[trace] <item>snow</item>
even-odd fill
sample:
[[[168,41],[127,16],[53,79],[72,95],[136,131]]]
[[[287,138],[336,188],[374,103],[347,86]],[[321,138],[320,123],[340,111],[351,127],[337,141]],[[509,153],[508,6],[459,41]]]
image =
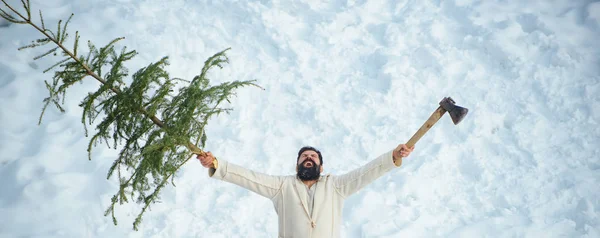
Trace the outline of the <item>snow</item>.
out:
[[[210,76],[213,82],[256,79],[265,90],[245,87],[231,103],[232,113],[210,121],[207,148],[218,157],[264,173],[287,175],[294,173],[295,155],[302,145],[314,145],[323,152],[325,173],[344,173],[407,141],[435,109],[442,98],[449,95],[471,111],[462,123],[455,127],[446,115],[424,136],[404,164],[351,197],[346,201],[342,234],[347,237],[600,237],[600,40],[600,3],[596,1],[478,1],[474,0],[378,1],[217,1],[49,0],[31,2],[35,12],[42,8],[47,26],[74,13],[71,31],[79,30],[82,42],[92,39],[99,46],[117,37],[126,37],[120,44],[141,53],[127,66],[133,71],[166,55],[170,56],[169,72],[175,77],[189,78],[198,73],[207,57],[230,46],[230,64]],[[130,226],[141,208],[137,203],[116,207],[118,226],[103,214],[118,186],[115,180],[106,180],[106,174],[118,151],[98,146],[90,162],[87,158],[87,142],[81,122],[80,100],[99,85],[89,78],[69,91],[65,104],[66,114],[49,107],[41,126],[37,122],[46,90],[42,80],[50,80],[52,74],[40,72],[52,64],[52,60],[31,61],[41,50],[15,50],[40,36],[30,27],[0,22],[0,237],[274,237],[277,232],[277,217],[269,200],[235,186],[208,178],[206,169],[194,160],[185,165],[175,180],[177,187],[164,188],[160,202],[150,207],[138,232]]]

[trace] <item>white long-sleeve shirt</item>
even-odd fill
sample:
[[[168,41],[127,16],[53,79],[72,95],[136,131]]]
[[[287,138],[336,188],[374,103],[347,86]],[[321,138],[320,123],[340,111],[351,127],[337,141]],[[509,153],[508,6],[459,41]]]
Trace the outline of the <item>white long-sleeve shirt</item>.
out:
[[[253,171],[220,159],[216,169],[209,169],[209,177],[233,183],[252,191],[271,200],[278,215],[279,229],[279,237],[321,238],[340,237],[340,227],[342,223],[342,215],[344,200],[349,196],[361,189],[394,168],[399,167],[394,164],[391,150],[363,166],[343,175],[338,176],[332,175],[321,176],[317,183],[307,190],[305,185],[296,175],[284,176],[273,176]],[[309,197],[312,189],[313,199]]]

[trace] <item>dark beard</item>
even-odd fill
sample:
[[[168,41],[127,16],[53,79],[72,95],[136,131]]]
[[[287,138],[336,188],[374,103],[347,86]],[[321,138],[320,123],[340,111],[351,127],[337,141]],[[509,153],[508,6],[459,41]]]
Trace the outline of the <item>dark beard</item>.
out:
[[[302,164],[298,165],[298,170],[297,175],[300,180],[305,181],[310,181],[319,179],[320,175],[320,166],[313,163],[313,166],[309,168],[305,167],[303,162]]]

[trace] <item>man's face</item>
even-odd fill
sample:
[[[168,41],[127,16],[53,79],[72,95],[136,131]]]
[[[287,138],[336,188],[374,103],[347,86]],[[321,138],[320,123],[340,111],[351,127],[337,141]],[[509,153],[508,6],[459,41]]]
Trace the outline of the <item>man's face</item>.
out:
[[[298,165],[303,164],[307,167],[309,168],[314,166],[316,165],[320,165],[320,161],[317,152],[311,150],[307,150],[302,153],[298,161]]]
[[[297,174],[300,179],[304,181],[315,180],[319,178],[321,173],[323,169],[320,164],[319,155],[314,151],[308,150],[303,152],[298,160],[297,169]]]

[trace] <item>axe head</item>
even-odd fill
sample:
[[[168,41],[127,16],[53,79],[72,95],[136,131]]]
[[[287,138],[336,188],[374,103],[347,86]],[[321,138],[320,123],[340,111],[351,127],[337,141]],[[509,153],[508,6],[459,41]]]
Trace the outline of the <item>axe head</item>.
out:
[[[463,107],[457,106],[452,98],[448,97],[445,97],[440,103],[441,107],[448,112],[454,124],[457,125],[465,117],[468,112],[468,109]]]

